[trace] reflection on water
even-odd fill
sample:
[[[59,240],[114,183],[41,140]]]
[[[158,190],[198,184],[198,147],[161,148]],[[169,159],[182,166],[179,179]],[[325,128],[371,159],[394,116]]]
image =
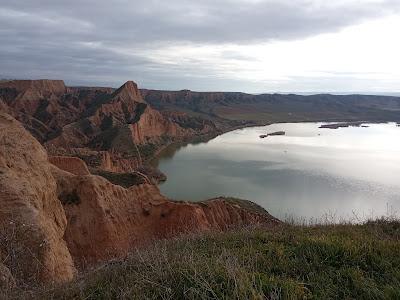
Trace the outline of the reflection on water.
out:
[[[276,124],[263,127],[247,128],[224,134],[206,143],[176,147],[171,147],[163,153],[158,163],[160,168],[168,177],[168,181],[160,186],[162,192],[173,199],[198,201],[218,196],[232,196],[251,200],[261,205],[274,215],[282,218],[288,215],[304,218],[319,218],[326,214],[339,218],[352,219],[356,216],[361,220],[370,217],[400,212],[400,128],[393,124],[368,124],[368,128],[355,127],[334,129],[319,129],[320,123],[298,123],[296,124]],[[276,136],[260,139],[258,135],[281,130],[286,131],[286,136]]]

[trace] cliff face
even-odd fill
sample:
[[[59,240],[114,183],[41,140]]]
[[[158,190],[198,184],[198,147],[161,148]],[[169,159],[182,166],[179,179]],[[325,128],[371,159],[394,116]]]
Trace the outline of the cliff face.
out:
[[[50,166],[47,160],[47,154],[41,145],[28,133],[22,127],[18,122],[8,115],[0,114],[0,226],[2,235],[8,235],[7,242],[2,241],[0,250],[7,258],[5,262],[9,268],[17,277],[27,281],[32,280],[35,276],[44,281],[53,280],[60,281],[72,279],[74,271],[72,260],[66,244],[63,238],[67,224],[65,213],[56,193],[56,182],[51,174]]]
[[[144,184],[133,186],[127,189],[112,184],[103,178],[95,176],[78,176],[53,168],[52,172],[57,181],[59,199],[63,202],[68,224],[65,235],[68,247],[75,262],[80,268],[101,261],[126,255],[131,249],[150,242],[155,239],[171,237],[178,234],[208,230],[224,230],[230,227],[252,225],[275,225],[280,223],[267,213],[255,213],[228,202],[223,199],[217,199],[201,204],[171,202],[161,194],[156,186],[149,184]]]
[[[41,99],[44,99],[54,97],[59,97],[67,93],[67,88],[62,80],[14,80],[12,81],[0,82],[0,89],[4,89],[8,90],[8,95],[15,95],[16,99],[8,104],[18,109],[23,109],[27,113],[34,113]]]
[[[0,203],[1,252],[6,257],[1,275],[3,281],[12,280],[8,272],[19,281],[32,281],[36,279],[43,281],[64,281],[72,278],[76,268],[80,269],[101,261],[116,257],[124,257],[130,250],[160,238],[165,238],[184,233],[208,230],[223,230],[233,226],[256,225],[272,226],[280,223],[267,213],[256,212],[221,199],[216,199],[200,204],[172,202],[161,195],[157,187],[147,183],[136,185],[127,189],[113,184],[102,177],[87,174],[87,169],[83,161],[67,157],[50,157],[51,164],[43,147],[14,119],[8,115],[0,113],[0,121]]]
[[[146,144],[151,143],[153,144],[162,143],[162,138],[165,137],[170,139],[173,138],[178,139],[195,133],[181,127],[177,124],[166,118],[159,112],[149,107],[144,112],[141,116],[139,120],[130,126],[134,143],[139,144]]]
[[[87,165],[80,159],[76,157],[56,156],[50,156],[49,158],[49,162],[59,168],[76,175],[90,175],[90,171],[88,169]]]
[[[136,169],[163,147],[170,143],[189,139],[194,136],[208,134],[219,130],[211,121],[200,118],[192,118],[181,112],[179,118],[170,113],[163,113],[150,107],[144,100],[135,82],[129,81],[116,90],[104,88],[66,88],[62,81],[40,80],[29,81],[13,81],[3,82],[0,86],[0,110],[9,113],[22,122],[27,129],[45,146],[50,154],[56,156],[77,156],[84,160],[91,168],[98,168],[106,171],[129,172]]]

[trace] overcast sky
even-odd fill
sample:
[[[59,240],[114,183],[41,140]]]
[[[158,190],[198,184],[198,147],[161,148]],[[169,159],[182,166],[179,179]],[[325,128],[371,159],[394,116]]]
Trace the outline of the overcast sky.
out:
[[[285,92],[400,92],[400,0],[172,0],[21,0],[0,0],[0,76],[4,78],[40,78],[63,79],[70,85],[84,85],[117,86],[128,80],[134,80],[142,87],[158,89],[188,89],[204,91]]]

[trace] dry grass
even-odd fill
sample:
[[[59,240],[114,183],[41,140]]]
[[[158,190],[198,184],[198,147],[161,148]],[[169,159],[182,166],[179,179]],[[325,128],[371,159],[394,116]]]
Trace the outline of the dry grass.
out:
[[[29,224],[17,221],[10,221],[7,226],[0,226],[0,263],[10,270],[13,278],[17,279],[16,284],[23,290],[38,286],[39,278],[45,267],[41,262],[41,256],[46,247],[39,242],[44,240],[41,234],[34,225]],[[2,299],[2,293],[7,294],[12,291],[0,291],[0,299]]]
[[[158,242],[148,249],[137,251],[124,260],[111,262],[85,274],[72,283],[59,287],[47,287],[30,291],[20,291],[16,297],[33,299],[400,299],[400,225],[399,221],[383,219],[359,225],[331,225],[301,226],[285,225],[272,230],[258,229],[245,229],[224,233],[212,233],[182,237],[178,239]]]

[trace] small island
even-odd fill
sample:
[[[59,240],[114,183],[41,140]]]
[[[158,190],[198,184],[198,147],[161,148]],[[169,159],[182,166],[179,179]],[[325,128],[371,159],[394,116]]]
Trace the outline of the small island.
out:
[[[319,128],[324,129],[336,129],[340,128],[357,127],[361,127],[366,128],[369,126],[363,125],[366,122],[361,122],[357,121],[359,122],[351,122],[341,123],[325,124],[320,126]]]
[[[265,138],[269,136],[283,136],[287,133],[284,131],[276,131],[278,132],[267,133],[269,134],[260,135],[260,138]]]

